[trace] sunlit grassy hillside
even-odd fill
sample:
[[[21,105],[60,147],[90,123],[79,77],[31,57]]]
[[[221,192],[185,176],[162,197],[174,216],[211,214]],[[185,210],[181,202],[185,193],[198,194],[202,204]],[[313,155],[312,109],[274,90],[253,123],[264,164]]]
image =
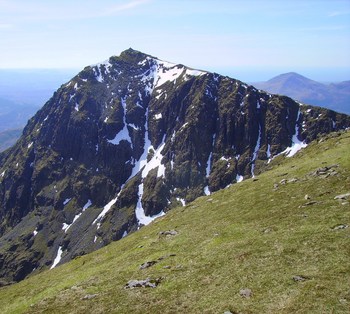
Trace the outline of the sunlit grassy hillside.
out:
[[[227,311],[237,313],[350,313],[350,213],[349,196],[343,195],[350,192],[350,132],[344,132],[313,143],[293,157],[276,159],[270,164],[271,169],[258,177],[241,182],[207,197],[202,197],[184,207],[175,209],[153,223],[135,233],[96,252],[76,259],[69,263],[27,279],[17,284],[0,289],[0,313],[223,313]],[[141,280],[148,278],[159,283],[157,287],[125,289],[127,282],[133,279]],[[151,266],[140,269],[141,264],[154,261]]]

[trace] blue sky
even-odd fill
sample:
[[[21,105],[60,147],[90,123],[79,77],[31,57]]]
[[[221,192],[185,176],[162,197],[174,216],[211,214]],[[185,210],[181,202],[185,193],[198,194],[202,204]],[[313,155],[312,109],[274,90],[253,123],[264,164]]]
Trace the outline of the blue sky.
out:
[[[49,0],[0,0],[0,68],[79,68],[102,61],[130,47],[172,62],[181,63],[194,67],[213,71],[250,81],[265,79],[284,72],[295,71],[314,79],[333,81],[350,79],[350,0],[295,0],[291,1],[273,0],[117,0]]]

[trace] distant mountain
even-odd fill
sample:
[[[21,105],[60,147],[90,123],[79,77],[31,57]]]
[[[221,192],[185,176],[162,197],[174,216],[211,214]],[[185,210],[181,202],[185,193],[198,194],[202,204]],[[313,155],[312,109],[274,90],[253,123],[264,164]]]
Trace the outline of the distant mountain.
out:
[[[339,83],[325,84],[311,80],[297,73],[291,72],[290,73],[282,74],[271,79],[265,82],[261,82],[251,83],[258,88],[276,94],[286,95],[305,103],[319,106],[345,113],[350,114],[350,81],[347,81]]]
[[[69,80],[73,74],[72,70],[48,70],[34,69],[30,70],[22,69],[11,70],[7,69],[0,69],[0,151],[4,150],[16,142],[20,135],[22,130],[30,118],[37,112],[52,95],[60,85]]]
[[[288,97],[266,93],[235,79],[204,71],[192,69],[181,64],[170,63],[132,49],[128,49],[104,62],[86,68],[57,90],[44,106],[30,119],[21,137],[14,146],[0,154],[0,279],[5,282],[21,280],[31,273],[50,268],[100,248],[137,230],[173,208],[259,174],[268,168],[270,159],[291,156],[320,135],[350,127],[350,116],[325,109],[301,104]]]
[[[18,129],[2,131],[0,133],[0,152],[5,150],[15,144],[15,143],[18,139],[22,133],[22,128]]]
[[[52,96],[53,92],[72,77],[76,72],[76,70],[68,69],[63,70],[49,69],[0,69],[0,98],[6,99],[14,103],[21,105],[30,105],[35,106],[38,108],[42,107],[47,100]]]
[[[0,132],[21,128],[22,128],[26,125],[28,121],[36,112],[40,107],[32,105],[23,105],[7,99],[0,98]]]

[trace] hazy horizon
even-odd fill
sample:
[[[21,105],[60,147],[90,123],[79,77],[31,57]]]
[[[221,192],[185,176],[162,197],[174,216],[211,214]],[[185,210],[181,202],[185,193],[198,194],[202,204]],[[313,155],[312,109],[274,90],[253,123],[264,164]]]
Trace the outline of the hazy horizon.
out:
[[[310,79],[316,81],[323,83],[336,83],[350,80],[350,68],[294,68],[280,67],[278,68],[270,67],[212,67],[199,67],[198,69],[216,73],[243,81],[248,83],[266,81],[282,74],[293,72],[297,73]],[[52,74],[56,73],[68,80],[80,72],[84,68],[79,68],[74,68],[0,68],[0,72],[5,73],[10,73],[13,75],[17,73],[19,76],[29,74],[41,75],[50,74],[47,78],[52,78]],[[182,63],[181,61],[167,60],[177,63]],[[187,66],[192,66],[190,65],[184,64]]]

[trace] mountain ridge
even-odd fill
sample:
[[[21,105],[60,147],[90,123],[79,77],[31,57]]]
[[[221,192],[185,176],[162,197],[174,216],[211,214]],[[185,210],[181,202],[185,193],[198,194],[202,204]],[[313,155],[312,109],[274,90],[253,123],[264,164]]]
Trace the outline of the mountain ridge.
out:
[[[0,218],[0,261],[3,266],[0,275],[6,281],[20,281],[30,273],[50,268],[100,248],[137,230],[174,207],[186,204],[197,198],[259,174],[268,168],[270,160],[281,155],[291,156],[321,134],[350,127],[350,117],[328,110],[301,104],[287,97],[269,94],[239,81],[213,73],[195,70],[182,65],[166,62],[129,48],[118,56],[113,56],[108,61],[87,67],[56,91],[53,96],[28,123],[16,145],[0,155]]]
[[[350,81],[346,81],[338,83],[325,84],[310,79],[295,72],[290,72],[276,76],[265,82],[259,82],[251,83],[256,87],[272,93],[287,95],[302,102],[312,105],[320,106],[345,113],[350,115],[350,94],[349,90],[350,85]]]

